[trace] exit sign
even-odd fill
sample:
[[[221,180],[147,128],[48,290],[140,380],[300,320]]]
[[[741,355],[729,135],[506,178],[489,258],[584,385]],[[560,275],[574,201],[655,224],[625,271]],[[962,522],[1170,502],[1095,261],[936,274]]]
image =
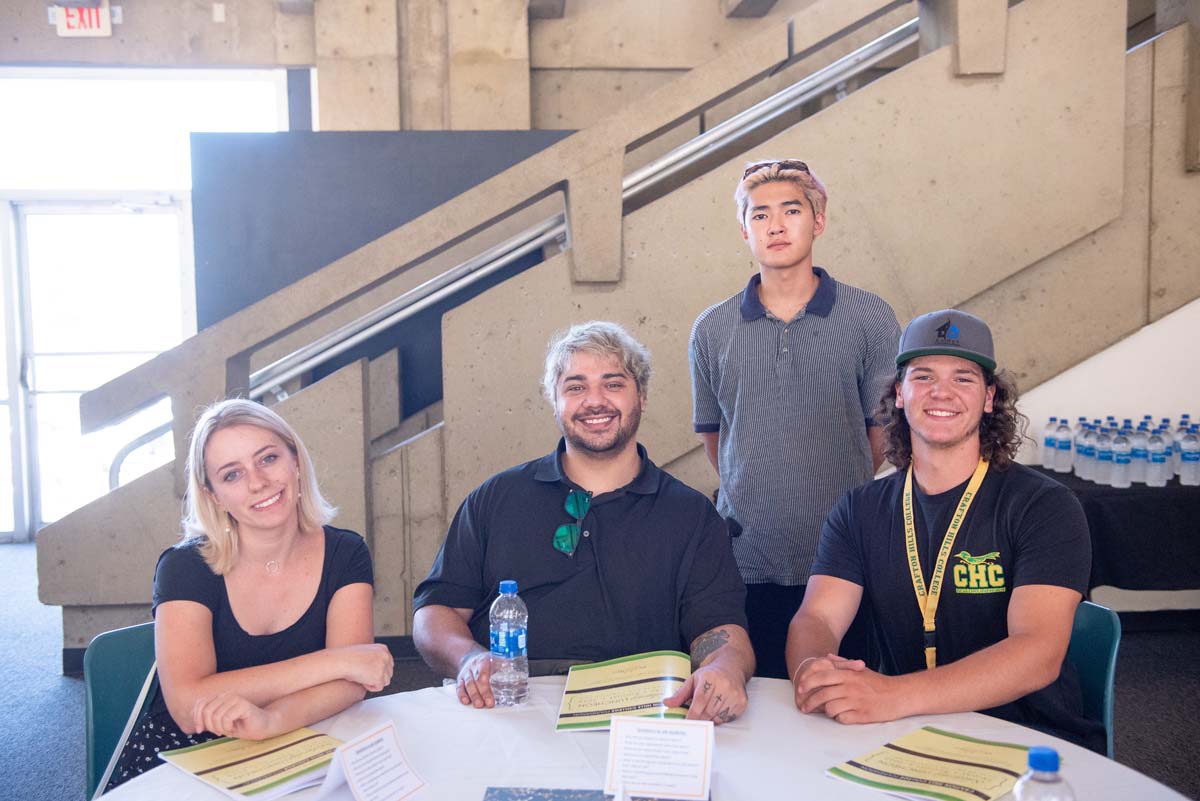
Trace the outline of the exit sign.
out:
[[[55,21],[57,32],[60,37],[110,37],[112,33],[112,16],[108,1],[104,0],[100,7],[90,7],[60,6],[55,8]]]

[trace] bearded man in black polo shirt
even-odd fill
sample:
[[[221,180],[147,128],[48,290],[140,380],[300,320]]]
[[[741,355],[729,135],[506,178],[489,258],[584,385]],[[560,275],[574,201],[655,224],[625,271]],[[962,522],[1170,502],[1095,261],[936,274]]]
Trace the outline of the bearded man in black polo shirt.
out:
[[[428,577],[414,591],[414,645],[433,669],[456,680],[460,702],[478,708],[495,706],[489,680],[489,609],[501,580],[515,579],[529,611],[528,645],[531,673],[552,672],[570,663],[597,661],[653,650],[690,650],[693,674],[666,703],[674,707],[690,701],[689,718],[728,722],[743,713],[747,702],[745,683],[754,671],[754,657],[745,628],[745,590],[734,560],[726,526],[708,499],[656,467],[636,440],[651,371],[648,351],[614,323],[593,322],[575,326],[551,343],[542,386],[564,438],[551,454],[497,474],[471,493],[459,509]]]
[[[1085,515],[1073,494],[1062,485],[1012,461],[1020,440],[1015,388],[1004,373],[997,373],[990,328],[975,316],[951,308],[919,317],[909,324],[900,341],[895,386],[883,399],[888,458],[899,471],[846,493],[825,522],[806,596],[790,625],[786,654],[799,709],[849,723],[879,722],[920,714],[981,711],[1104,751],[1104,728],[1083,716],[1078,680],[1065,658],[1076,608],[1086,590],[1092,558]],[[870,606],[881,656],[881,673],[837,655],[839,643],[861,602]]]

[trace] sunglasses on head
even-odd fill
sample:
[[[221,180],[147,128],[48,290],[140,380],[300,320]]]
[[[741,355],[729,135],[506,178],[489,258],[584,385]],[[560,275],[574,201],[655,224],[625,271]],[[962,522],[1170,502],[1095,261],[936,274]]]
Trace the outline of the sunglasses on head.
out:
[[[592,492],[581,490],[571,490],[568,494],[564,505],[565,511],[574,518],[575,522],[561,524],[555,531],[553,539],[554,548],[572,558],[577,548],[581,534],[581,525],[589,510],[592,497]]]
[[[755,163],[746,168],[743,174],[743,179],[757,172],[779,165],[781,169],[798,170],[807,173],[811,172],[805,162],[797,160],[786,159],[784,160],[772,160]]]

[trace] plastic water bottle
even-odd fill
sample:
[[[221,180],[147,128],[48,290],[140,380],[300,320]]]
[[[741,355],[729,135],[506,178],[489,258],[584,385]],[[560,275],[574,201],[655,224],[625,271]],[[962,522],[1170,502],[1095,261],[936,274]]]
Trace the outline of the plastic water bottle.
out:
[[[1148,442],[1148,460],[1146,480],[1146,485],[1154,487],[1164,487],[1167,481],[1168,459],[1168,451],[1163,429],[1157,429],[1150,436]]]
[[[1067,417],[1060,418],[1056,433],[1056,446],[1053,469],[1057,472],[1066,473],[1071,472],[1072,456],[1073,434]]]
[[[1043,429],[1041,456],[1041,463],[1043,468],[1048,469],[1053,469],[1056,464],[1058,418],[1053,415]]]
[[[1109,484],[1115,488],[1127,488],[1131,486],[1131,462],[1132,448],[1130,440],[1124,431],[1118,431],[1113,438],[1112,445],[1112,458],[1113,462]]]
[[[1200,425],[1192,425],[1188,432],[1182,439],[1179,444],[1181,459],[1180,484],[1187,486],[1200,486]]]
[[[490,608],[490,684],[497,708],[524,704],[528,696],[528,683],[527,632],[528,612],[524,602],[517,594],[518,588],[516,580],[500,581],[499,589],[500,594]]]
[[[1173,459],[1175,458],[1175,453],[1176,439],[1169,425],[1165,425],[1160,427],[1165,444],[1167,457],[1163,473],[1164,479],[1168,481],[1175,476]]]
[[[1179,424],[1174,433],[1174,442],[1172,462],[1174,476],[1181,476],[1181,448],[1182,442],[1190,427],[1190,414],[1181,415]]]
[[[1130,438],[1131,448],[1131,464],[1130,477],[1132,482],[1141,483],[1146,483],[1148,463],[1148,449],[1149,433],[1146,422],[1141,422]]]
[[[1104,427],[1100,431],[1097,441],[1096,450],[1097,454],[1095,468],[1092,479],[1096,483],[1102,485],[1109,485],[1111,481],[1113,462],[1112,437],[1110,428]]]
[[[1014,801],[1075,801],[1075,796],[1070,786],[1059,774],[1059,755],[1054,749],[1042,746],[1034,746],[1029,749],[1028,756],[1029,771],[1018,780],[1013,789]]]
[[[1096,471],[1097,457],[1097,443],[1099,436],[1099,428],[1098,424],[1089,424],[1084,440],[1085,451],[1084,456],[1084,463],[1085,473],[1083,477],[1089,480],[1094,480],[1094,476]]]
[[[1073,470],[1078,477],[1086,479],[1088,475],[1089,461],[1094,455],[1095,436],[1090,424],[1084,422],[1075,437],[1075,446],[1073,462]]]

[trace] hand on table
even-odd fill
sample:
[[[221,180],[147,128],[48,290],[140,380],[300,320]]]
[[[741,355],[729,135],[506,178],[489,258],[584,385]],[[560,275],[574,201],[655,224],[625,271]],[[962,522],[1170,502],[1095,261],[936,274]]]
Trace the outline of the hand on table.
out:
[[[490,652],[481,650],[471,653],[463,659],[456,680],[456,689],[459,700],[464,705],[469,705],[476,708],[495,707],[495,702],[490,685]]]
[[[807,661],[799,667],[794,685],[797,706],[805,713],[821,713],[841,723],[864,723],[890,721],[906,715],[896,679],[867,669],[861,660],[848,660],[832,655]]]
[[[258,706],[239,695],[231,693],[221,693],[210,698],[199,698],[194,705],[192,714],[194,730],[198,732],[207,731],[219,735],[251,740],[265,739],[276,735],[274,718],[269,711]]]
[[[857,659],[851,660],[831,653],[821,657],[810,657],[802,661],[792,677],[795,704],[802,711],[808,713],[814,712],[823,713],[823,708],[809,704],[809,699],[814,691],[810,683],[805,683],[807,679],[817,672],[832,670],[865,670],[865,662]]]
[[[663,703],[669,707],[679,707],[691,699],[687,719],[696,720],[711,720],[718,725],[733,721],[745,711],[748,703],[744,676],[740,671],[718,665],[714,662],[698,668],[675,694],[664,699]]]

